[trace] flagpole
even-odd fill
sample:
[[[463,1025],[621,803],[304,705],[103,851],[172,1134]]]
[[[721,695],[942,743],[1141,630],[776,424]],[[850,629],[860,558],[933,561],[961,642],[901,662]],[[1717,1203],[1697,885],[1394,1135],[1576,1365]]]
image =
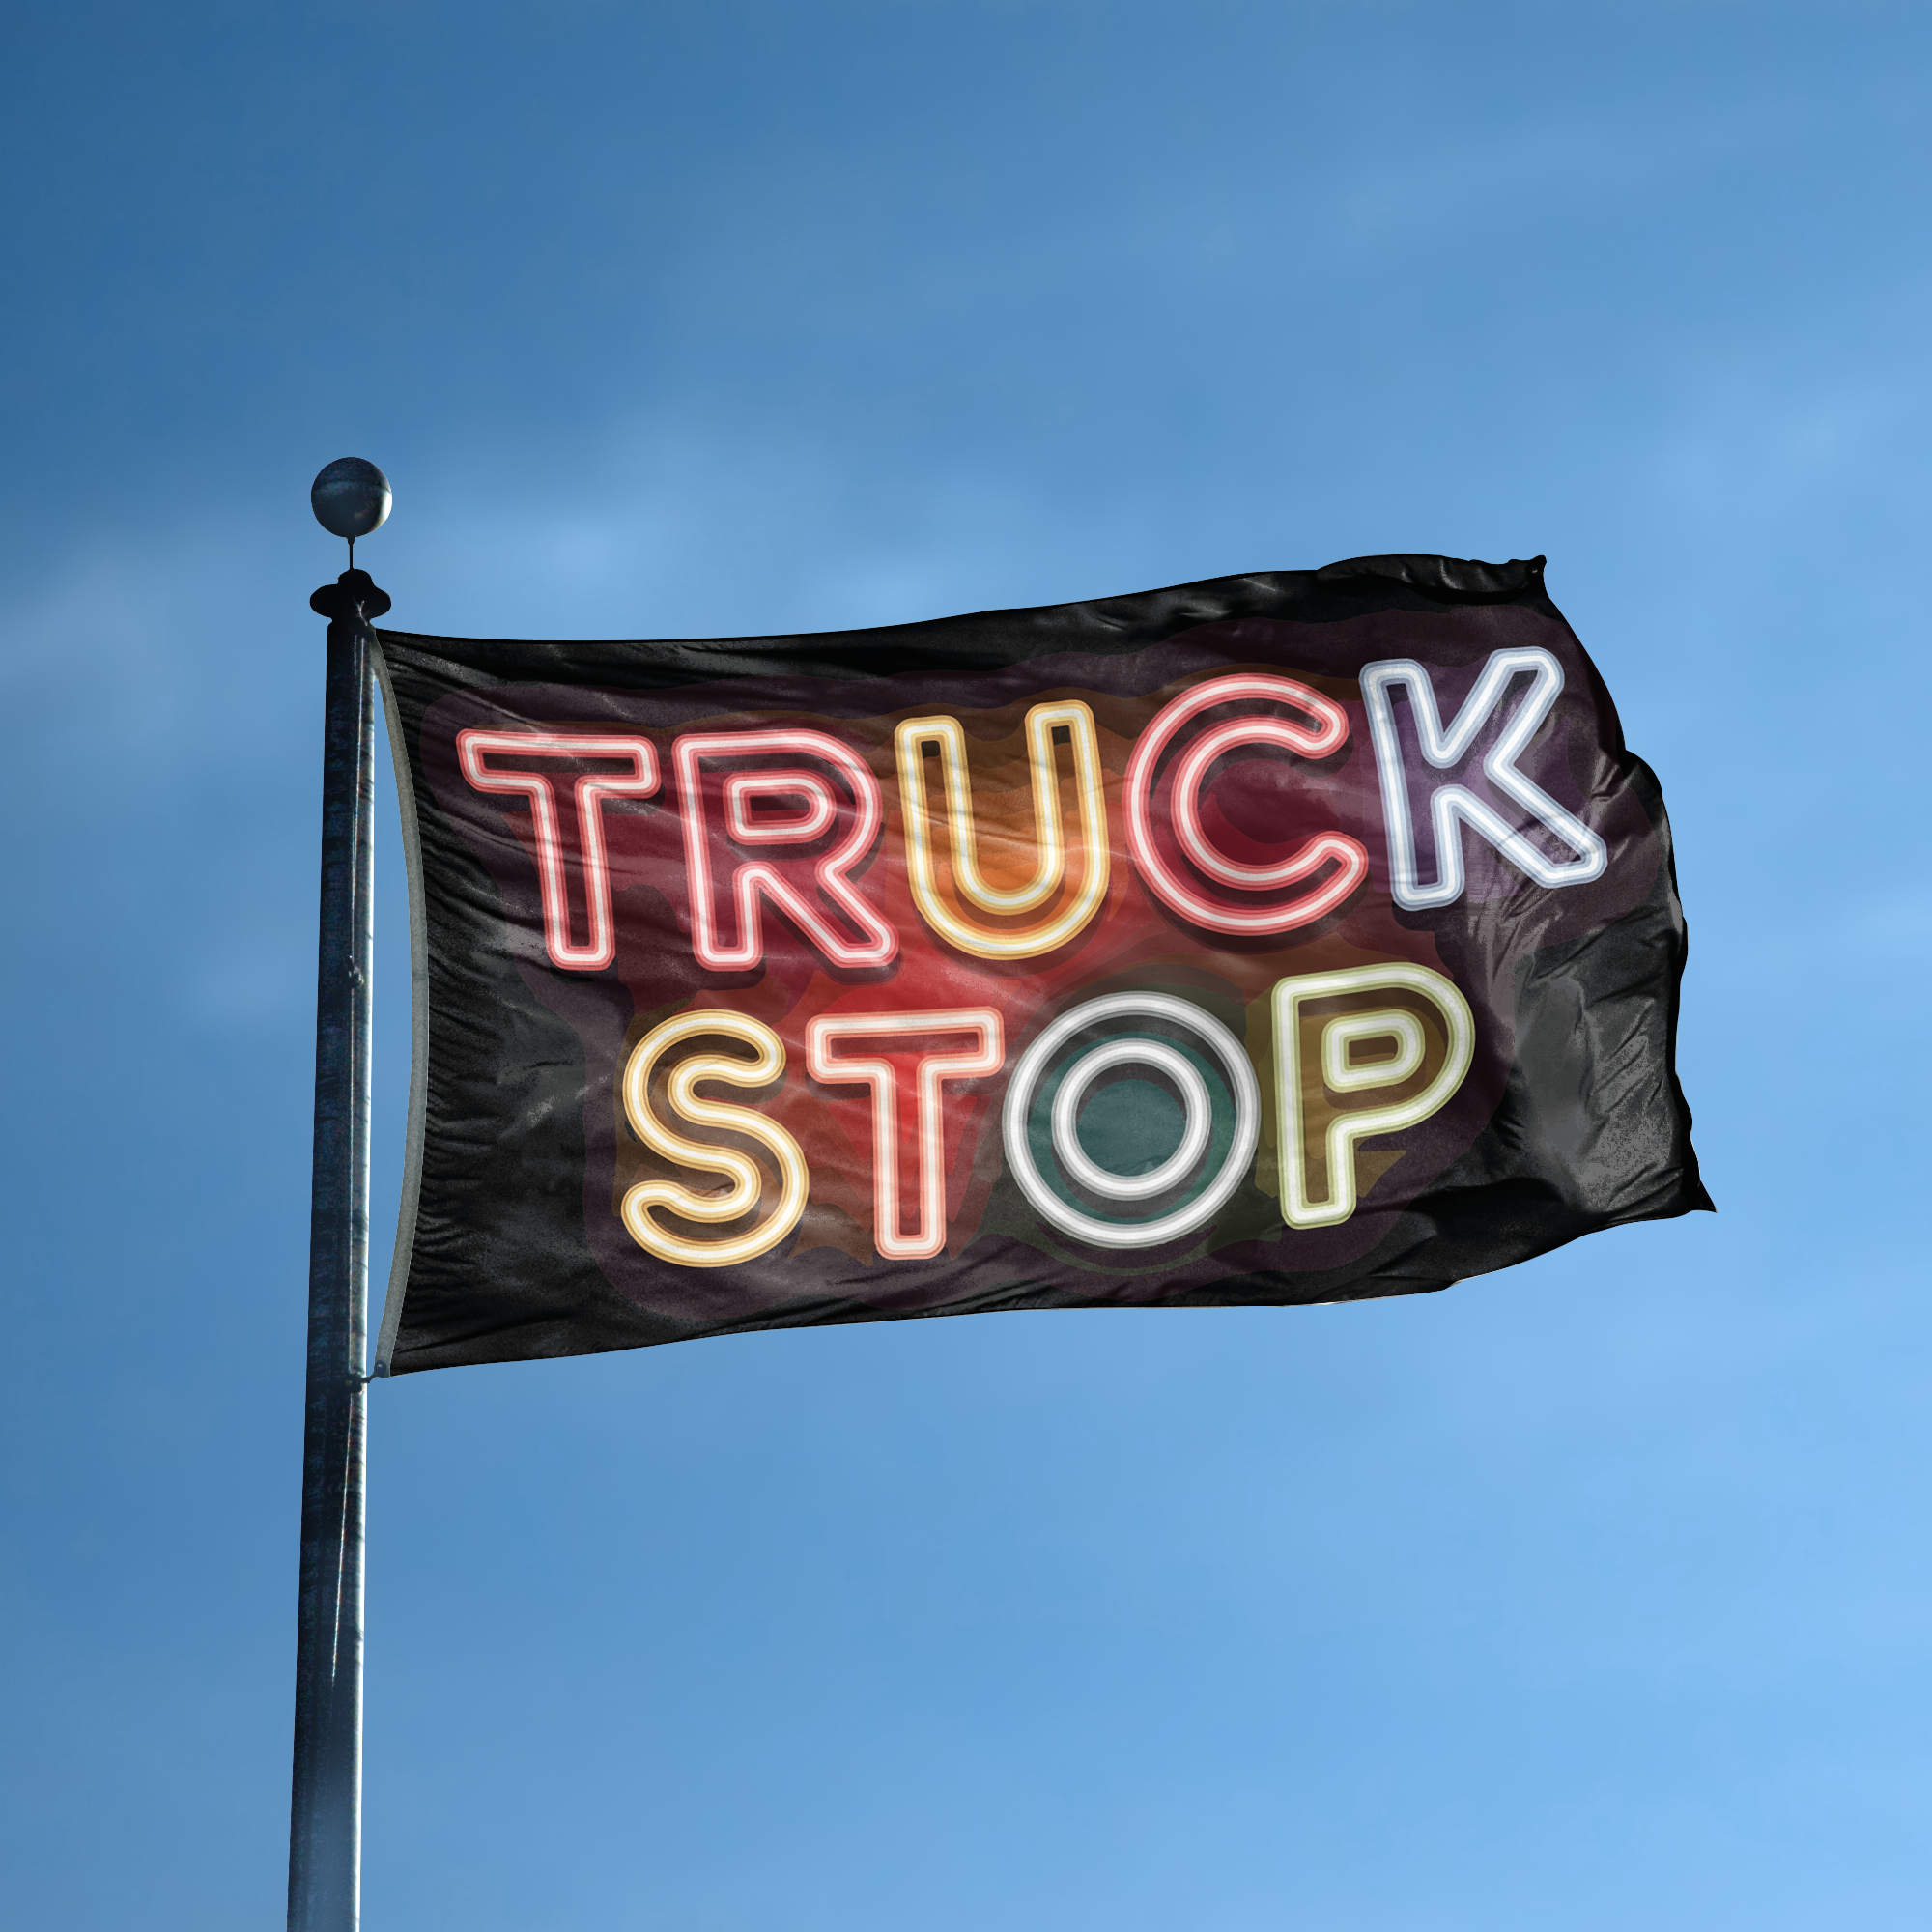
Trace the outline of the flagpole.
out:
[[[362,1654],[372,941],[373,782],[373,687],[370,618],[386,612],[390,600],[359,570],[314,593],[311,607],[331,619],[327,635],[307,1367],[288,1925],[291,1932],[355,1932],[359,1918]]]
[[[350,541],[350,570],[311,595],[311,608],[329,620],[327,650],[309,1295],[288,1918],[289,1932],[355,1932],[359,1922],[368,1225],[369,1221],[373,924],[374,689],[371,620],[387,612],[391,601],[354,562],[354,540],[385,521],[392,500],[386,476],[363,459],[343,459],[325,468],[311,488],[311,506],[325,528]]]

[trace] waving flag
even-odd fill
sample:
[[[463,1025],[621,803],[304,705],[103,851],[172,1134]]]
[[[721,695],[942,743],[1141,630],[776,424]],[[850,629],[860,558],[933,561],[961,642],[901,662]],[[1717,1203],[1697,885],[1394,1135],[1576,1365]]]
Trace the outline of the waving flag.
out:
[[[416,1063],[402,1227],[378,1356],[383,1373],[625,1348],[755,1328],[1012,1309],[1321,1302],[1437,1289],[1614,1224],[1706,1208],[1672,1056],[1685,935],[1659,784],[1625,746],[1607,690],[1527,564],[1391,555],[1078,604],[804,638],[584,643],[472,640],[380,632],[380,667],[402,790],[415,929]]]

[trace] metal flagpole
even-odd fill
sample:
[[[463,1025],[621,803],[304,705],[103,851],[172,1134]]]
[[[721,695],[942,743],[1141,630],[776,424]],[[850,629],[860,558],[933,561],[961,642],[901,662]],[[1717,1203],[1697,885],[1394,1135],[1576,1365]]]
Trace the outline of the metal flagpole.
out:
[[[330,619],[327,637],[308,1335],[288,1925],[291,1932],[355,1932],[359,1919],[362,1656],[372,945],[374,618],[387,612],[390,599],[354,567],[312,596],[311,607]],[[312,495],[319,520],[342,536],[365,534],[387,516],[389,487],[375,468],[351,458],[323,471]]]

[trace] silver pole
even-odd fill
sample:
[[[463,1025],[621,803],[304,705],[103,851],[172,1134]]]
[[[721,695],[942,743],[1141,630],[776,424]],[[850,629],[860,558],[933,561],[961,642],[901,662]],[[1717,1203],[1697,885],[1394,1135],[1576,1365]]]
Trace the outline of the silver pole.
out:
[[[307,1370],[289,1900],[289,1932],[356,1932],[359,1902],[369,1162],[373,839],[373,686],[370,619],[387,611],[389,600],[363,572],[352,569],[310,600],[330,620],[327,643]]]

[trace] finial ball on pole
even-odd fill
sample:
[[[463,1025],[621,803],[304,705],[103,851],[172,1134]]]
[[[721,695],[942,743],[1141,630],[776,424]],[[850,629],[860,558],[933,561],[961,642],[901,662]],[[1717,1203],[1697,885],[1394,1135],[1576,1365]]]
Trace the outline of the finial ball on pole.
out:
[[[311,487],[311,504],[317,520],[327,531],[351,542],[377,529],[389,516],[393,497],[387,477],[376,465],[360,458],[347,457],[331,462],[319,472]]]

